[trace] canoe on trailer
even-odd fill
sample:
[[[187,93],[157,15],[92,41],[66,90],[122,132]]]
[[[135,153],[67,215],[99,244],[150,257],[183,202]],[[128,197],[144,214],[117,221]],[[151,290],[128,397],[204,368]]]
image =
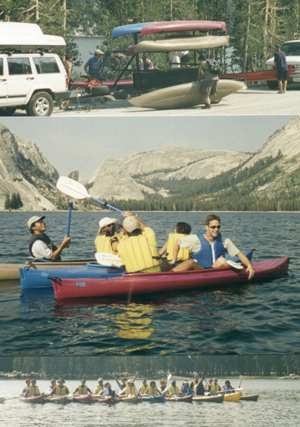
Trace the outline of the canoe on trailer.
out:
[[[239,401],[242,395],[242,392],[239,391],[239,392],[230,393],[226,394],[224,394],[224,401]]]
[[[193,396],[193,401],[202,402],[209,402],[222,403],[224,400],[224,395],[222,394],[223,395],[209,396]]]
[[[156,109],[167,109],[186,108],[202,104],[205,104],[205,96],[199,92],[201,83],[197,81],[198,82],[187,83],[173,86],[153,91],[149,93],[129,99],[130,104],[138,107]],[[212,102],[216,102],[229,95],[238,91],[246,88],[243,82],[223,79],[218,81],[218,92],[211,97]]]
[[[164,402],[165,400],[165,396],[163,395],[161,395],[157,394],[159,395],[146,396],[142,396],[142,400],[145,401],[153,403],[160,402]]]
[[[144,273],[126,274],[110,278],[96,279],[91,278],[83,279],[57,279],[52,281],[56,300],[58,299],[112,296],[138,294],[144,294],[157,292],[185,290],[195,289],[203,287],[211,287],[228,285],[248,282],[248,274],[245,269],[239,270],[228,268],[215,269],[211,268],[210,269],[176,272],[172,271],[156,273]],[[255,280],[264,279],[268,280],[277,278],[287,274],[289,262],[289,257],[282,258],[253,264],[255,275]]]
[[[85,265],[95,261],[92,259],[87,259],[83,260],[73,260],[58,262],[37,261],[33,260],[29,262],[16,264],[0,264],[0,280],[20,280],[19,268],[31,268],[42,269],[46,267],[49,268],[61,268],[71,266]]]
[[[200,31],[221,30],[226,32],[226,23],[219,21],[205,21],[189,20],[184,21],[172,21],[158,22],[146,25],[141,28],[140,35],[143,36],[152,34],[157,33],[178,32],[187,31]]]
[[[21,287],[21,296],[34,296],[34,289],[48,288],[53,291],[52,282],[48,277],[48,276],[63,278],[100,278],[120,276],[126,273],[123,268],[108,267],[94,263],[92,264],[88,264],[84,266],[68,267],[64,269],[48,269],[48,263],[46,268],[42,269],[28,269],[24,268],[20,269]],[[253,250],[243,251],[243,254],[251,261],[253,253]],[[225,258],[239,263],[238,257],[230,257],[226,253]]]
[[[191,395],[186,395],[188,396],[182,395],[171,395],[173,396],[169,396],[165,397],[166,402],[167,401],[178,402],[192,402],[193,398],[193,396]]]
[[[44,397],[43,395],[33,396],[24,396],[20,395],[19,397],[19,401],[30,403],[44,403]]]
[[[93,397],[92,395],[84,394],[80,394],[76,395],[73,395],[73,400],[74,402],[85,403],[91,403],[96,401]]]
[[[259,396],[258,394],[254,395],[242,395],[240,398],[240,400],[253,401],[257,401]]]
[[[215,48],[228,45],[229,40],[229,36],[201,36],[199,37],[171,38],[160,39],[156,40],[146,40],[142,41],[135,45],[129,46],[126,52],[126,56],[129,56],[141,53],[162,52],[189,50],[195,50]]]
[[[53,395],[55,396],[50,396],[44,399],[47,401],[53,403],[61,404],[65,404],[69,403],[73,401],[73,396],[71,395]]]

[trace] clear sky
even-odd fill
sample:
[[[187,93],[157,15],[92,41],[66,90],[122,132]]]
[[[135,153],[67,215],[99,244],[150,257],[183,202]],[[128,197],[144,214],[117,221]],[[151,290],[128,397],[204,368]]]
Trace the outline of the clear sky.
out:
[[[224,149],[248,152],[255,152],[260,149],[270,136],[277,130],[282,128],[293,116],[247,116],[173,117],[88,117],[84,118],[80,117],[59,118],[1,117],[0,122],[7,126],[11,132],[23,138],[33,141],[45,155],[48,160],[58,171],[60,175],[67,175],[73,170],[80,170],[80,180],[86,180],[92,176],[104,158],[109,157],[116,159],[124,157],[132,150],[143,150],[147,151],[161,149],[170,145],[202,149]]]

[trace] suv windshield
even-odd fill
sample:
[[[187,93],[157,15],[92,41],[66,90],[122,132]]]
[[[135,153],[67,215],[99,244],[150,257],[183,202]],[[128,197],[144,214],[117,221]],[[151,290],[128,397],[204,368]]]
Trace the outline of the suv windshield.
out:
[[[294,42],[292,43],[288,43],[284,44],[281,46],[281,50],[287,55],[285,56],[300,56],[300,42]]]

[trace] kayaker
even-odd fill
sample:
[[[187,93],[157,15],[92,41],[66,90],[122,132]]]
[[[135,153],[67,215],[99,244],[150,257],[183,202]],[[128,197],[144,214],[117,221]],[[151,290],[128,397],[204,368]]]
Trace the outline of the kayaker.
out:
[[[249,280],[253,277],[255,273],[251,263],[245,255],[233,244],[231,240],[227,238],[223,240],[220,231],[220,216],[213,214],[209,214],[205,220],[205,225],[206,233],[196,232],[198,233],[183,237],[178,239],[175,244],[173,260],[169,263],[175,264],[179,250],[182,248],[189,249],[191,253],[192,258],[182,262],[172,269],[175,271],[200,270],[204,268],[217,268],[228,267],[229,265],[224,256],[227,251],[231,257],[237,256],[243,264],[245,264]],[[236,264],[231,262],[231,266]]]
[[[115,396],[115,390],[114,392],[111,388],[111,384],[108,382],[106,383],[105,384],[103,389],[100,393],[100,395],[107,398],[107,397],[111,396],[114,400]]]
[[[119,382],[114,372],[113,375],[113,376],[116,381],[118,385],[120,390],[119,395],[124,391],[125,391],[126,387],[126,384],[128,380],[127,378],[123,378],[121,381],[122,383]],[[134,378],[133,377],[133,382],[135,381],[138,375],[138,372],[136,372],[136,374]]]
[[[182,386],[180,388],[180,393],[186,395],[192,395],[193,393],[193,392],[189,386],[189,384],[187,380],[185,380],[184,382],[183,380]]]
[[[203,378],[200,380],[199,376],[198,379],[197,383],[195,383],[194,388],[194,394],[198,396],[202,396],[205,395],[205,389],[203,385],[203,381],[205,379]]]
[[[153,396],[158,394],[162,394],[158,388],[157,389],[156,383],[155,381],[151,381],[145,392],[145,395]]]
[[[195,384],[196,386],[199,382],[199,380],[200,378],[198,373],[194,374],[194,379],[190,384],[191,391],[192,389],[194,392]]]
[[[32,235],[30,239],[29,248],[31,254],[34,258],[39,259],[46,259],[52,261],[61,261],[61,253],[65,248],[69,248],[71,241],[70,237],[65,236],[61,244],[57,246],[51,240],[45,233],[46,229],[46,225],[44,221],[45,216],[33,216],[28,220],[27,224],[29,228]]]
[[[134,384],[134,380],[132,379],[128,379],[126,382],[126,386],[124,390],[120,393],[119,392],[119,396],[123,396],[130,397],[136,396],[137,394],[136,388]]]
[[[219,384],[218,385],[218,380],[217,378],[213,378],[213,379],[210,385],[210,394],[213,395],[217,395],[221,390],[221,388]]]
[[[97,383],[98,381],[98,384],[94,390],[94,394],[99,394],[103,391],[104,387],[103,382],[103,378],[98,378]]]
[[[48,389],[45,393],[46,396],[49,396],[56,385],[56,381],[55,379],[51,379],[50,382],[49,388]]]
[[[178,395],[180,394],[180,390],[178,386],[176,385],[176,381],[174,380],[172,380],[170,386],[169,384],[167,395],[170,396],[174,395]]]
[[[160,256],[162,256],[166,253],[168,262],[173,260],[174,248],[176,242],[179,238],[184,237],[189,235],[191,231],[191,227],[188,223],[182,222],[178,222],[175,227],[174,233],[170,233],[167,241],[159,252]],[[180,262],[186,260],[190,258],[190,253],[189,249],[180,248],[175,262]]]
[[[221,391],[225,393],[226,394],[230,393],[234,393],[235,391],[235,390],[231,385],[230,381],[228,380],[226,380],[225,383],[225,385],[223,386]]]
[[[23,389],[21,393],[21,395],[25,395],[25,394],[29,388],[31,380],[29,379],[31,378],[27,378],[25,381],[26,385]]]
[[[148,380],[144,379],[143,378],[142,385],[139,390],[138,392],[140,395],[144,395],[148,387],[147,381]]]
[[[77,387],[73,393],[74,394],[83,395],[92,394],[91,390],[87,387],[85,379],[82,379],[79,386]]]
[[[28,388],[24,395],[25,396],[37,396],[41,394],[39,388],[40,387],[36,385],[36,380],[32,378],[31,383]]]
[[[118,255],[118,253],[112,249],[112,241],[115,236],[115,228],[118,223],[118,220],[114,218],[104,217],[106,218],[102,218],[99,222],[99,227],[98,234],[95,240],[96,253],[97,252],[111,253],[110,254]]]
[[[51,393],[50,393],[51,395],[62,396],[67,395],[70,393],[68,388],[64,385],[65,383],[66,382],[62,379],[58,379],[57,383],[58,383],[53,389]]]
[[[123,237],[120,242],[115,242],[113,247],[115,251],[117,250],[121,258],[127,272],[131,273],[136,272],[161,272],[160,263],[161,265],[160,256],[157,247],[155,232],[151,228],[146,226],[142,219],[137,216],[139,215],[134,216],[129,210],[121,214],[124,216],[123,225],[127,235]]]
[[[159,390],[161,393],[162,394],[166,394],[168,392],[167,381],[163,379],[160,380],[160,385]]]

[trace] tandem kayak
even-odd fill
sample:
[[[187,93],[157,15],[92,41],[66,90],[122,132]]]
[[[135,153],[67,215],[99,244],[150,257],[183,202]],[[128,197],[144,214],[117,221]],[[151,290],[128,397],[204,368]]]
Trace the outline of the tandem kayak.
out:
[[[191,395],[173,395],[171,396],[169,396],[165,397],[166,402],[167,401],[184,402],[192,402],[193,398],[193,396]]]
[[[242,395],[242,392],[240,391],[238,392],[231,393],[225,394],[224,395],[224,401],[239,401]]]
[[[202,402],[209,402],[222,403],[224,400],[224,396],[222,393],[221,395],[211,396],[193,396],[193,401]]]
[[[123,274],[127,274],[124,268],[108,267],[95,263],[89,263],[85,265],[66,267],[62,269],[59,265],[59,268],[48,268],[48,264],[44,268],[32,269],[24,268],[20,268],[21,288],[21,296],[34,296],[34,290],[49,288],[53,294],[52,280],[48,278],[49,276],[63,278],[75,279],[84,278],[105,278],[118,276],[122,276]],[[253,250],[248,250],[243,252],[246,257],[251,261],[253,253]],[[237,262],[240,260],[236,257],[230,257],[226,255],[226,259]]]
[[[55,396],[50,396],[46,398],[45,397],[45,401],[47,401],[53,403],[61,404],[65,404],[69,403],[73,401],[73,396],[71,395],[53,395]]]
[[[43,395],[33,396],[26,396],[20,395],[19,397],[19,401],[30,403],[44,403],[44,397]]]
[[[157,394],[159,395],[143,396],[142,395],[142,400],[145,401],[153,403],[160,402],[164,402],[165,400],[165,396],[163,395],[161,395]]]
[[[208,288],[248,282],[248,274],[245,268],[241,269],[225,268],[216,269],[210,268],[210,269],[176,272],[172,271],[156,273],[146,273],[124,274],[118,276],[99,279],[92,278],[78,279],[58,279],[52,280],[56,299],[114,296],[151,293],[168,291],[189,290],[204,287]],[[275,279],[286,275],[289,263],[289,257],[286,257],[253,264],[255,275],[253,280],[268,279]]]

